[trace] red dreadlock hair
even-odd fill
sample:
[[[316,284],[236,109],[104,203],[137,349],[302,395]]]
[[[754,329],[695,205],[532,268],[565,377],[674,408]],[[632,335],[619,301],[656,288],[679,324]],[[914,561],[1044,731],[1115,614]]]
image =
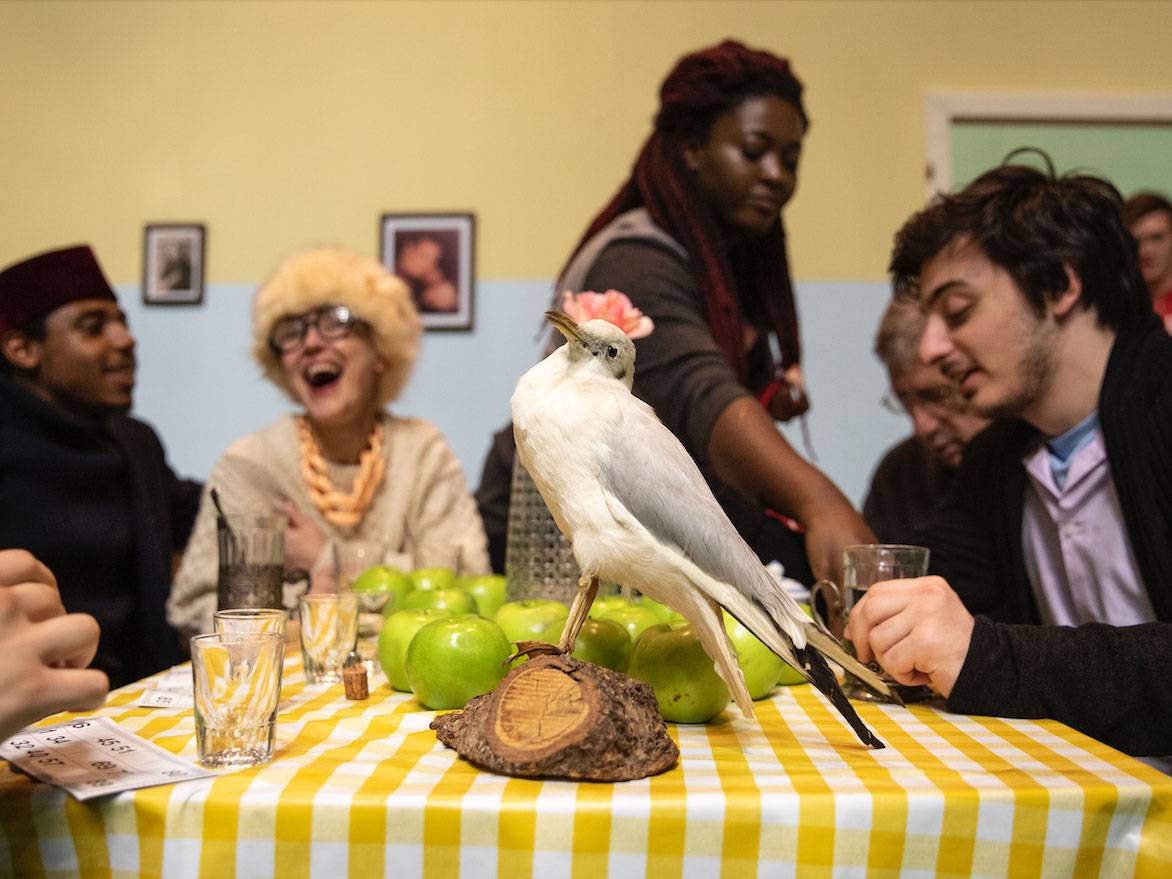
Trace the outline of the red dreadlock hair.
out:
[[[763,315],[778,339],[783,369],[800,360],[799,332],[786,251],[785,229],[780,221],[762,238],[738,245],[731,254],[722,246],[716,219],[683,162],[684,146],[706,141],[716,118],[752,97],[773,94],[795,107],[808,128],[809,121],[801,102],[802,84],[792,73],[787,61],[766,51],[752,50],[737,41],[729,40],[682,57],[660,87],[660,107],[653,132],[638,155],[631,176],[587,228],[561,274],[588,240],[623,212],[645,206],[655,223],[683,245],[690,257],[706,304],[708,321],[714,337],[744,384],[749,368],[743,345],[744,310]]]

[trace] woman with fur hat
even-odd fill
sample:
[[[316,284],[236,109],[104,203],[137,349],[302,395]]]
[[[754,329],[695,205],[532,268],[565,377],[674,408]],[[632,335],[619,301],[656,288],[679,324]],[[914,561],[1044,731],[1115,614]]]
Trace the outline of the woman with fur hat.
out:
[[[288,517],[285,546],[287,568],[329,569],[335,546],[356,540],[382,545],[382,562],[408,568],[457,557],[466,572],[488,571],[484,531],[458,461],[436,428],[423,420],[393,416],[384,409],[404,388],[419,350],[421,325],[405,285],[374,260],[345,250],[321,249],[294,255],[259,289],[253,304],[253,354],[266,376],[303,409],[233,443],[215,466],[207,488],[217,488],[226,512],[283,513]],[[168,603],[168,619],[187,634],[210,631],[215,604],[218,559],[214,507],[206,495]],[[330,578],[313,578],[314,588],[331,588]]]

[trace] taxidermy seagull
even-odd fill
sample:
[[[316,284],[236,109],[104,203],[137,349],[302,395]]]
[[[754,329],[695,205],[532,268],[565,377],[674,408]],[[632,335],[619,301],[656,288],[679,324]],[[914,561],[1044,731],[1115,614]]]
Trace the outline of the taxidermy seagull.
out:
[[[570,652],[595,596],[599,577],[634,588],[682,614],[689,621],[744,716],[754,718],[753,706],[720,613],[722,606],[780,657],[806,676],[833,704],[865,744],[882,749],[883,743],[865,726],[845,696],[823,655],[849,670],[882,695],[890,697],[889,685],[851,656],[829,632],[809,619],[763,566],[725,515],[689,454],[648,405],[631,394],[635,356],[634,342],[616,325],[598,318],[579,324],[560,311],[547,311],[545,315],[567,341],[521,377],[511,400],[517,451],[561,530],[571,542],[582,576],[557,652]],[[542,652],[537,645],[524,643],[519,652]]]

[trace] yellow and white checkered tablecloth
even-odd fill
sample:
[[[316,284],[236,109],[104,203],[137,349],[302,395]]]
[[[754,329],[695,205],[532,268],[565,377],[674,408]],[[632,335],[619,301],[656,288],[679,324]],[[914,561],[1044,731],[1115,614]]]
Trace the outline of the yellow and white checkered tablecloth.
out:
[[[679,765],[658,777],[614,785],[513,779],[478,771],[438,744],[428,725],[434,714],[380,682],[368,702],[346,702],[340,686],[307,686],[296,658],[287,663],[275,761],[264,767],[80,803],[57,789],[0,767],[0,874],[21,876],[314,877],[376,876],[483,877],[724,876],[1172,876],[1172,779],[1060,724],[952,715],[931,707],[858,706],[862,717],[889,746],[870,752],[811,687],[782,688],[758,706],[758,723],[747,722],[731,707],[717,724],[668,727],[682,750]],[[100,713],[173,753],[195,759],[192,711],[132,707],[147,684],[140,682],[115,692]]]

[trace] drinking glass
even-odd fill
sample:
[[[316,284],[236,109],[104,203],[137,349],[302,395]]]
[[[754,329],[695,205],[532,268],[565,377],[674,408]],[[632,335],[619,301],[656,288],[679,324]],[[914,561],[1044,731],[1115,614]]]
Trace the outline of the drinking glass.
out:
[[[199,763],[209,767],[244,767],[271,761],[283,667],[284,638],[273,632],[241,633],[222,632],[195,636],[191,640],[195,724]]]
[[[396,595],[390,591],[361,591],[354,592],[358,605],[358,616],[356,649],[367,671],[368,681],[373,681],[374,675],[382,669],[376,652],[385,614],[394,611],[394,607],[387,609],[387,605]],[[339,545],[337,557],[339,591],[351,590],[354,582],[365,570],[382,563],[384,546],[376,543],[360,541],[351,541]]]
[[[227,633],[244,634],[264,632],[277,633],[283,640],[286,636],[287,626],[287,614],[285,610],[272,608],[230,608],[214,612],[214,631],[218,633]]]
[[[830,581],[822,580],[815,584],[812,594],[825,591],[831,593],[840,613],[843,628],[849,619],[849,612],[873,584],[884,581],[925,576],[928,571],[929,549],[925,547],[893,544],[868,544],[845,547],[843,554],[843,583],[841,589]],[[866,664],[895,690],[905,702],[921,701],[934,695],[929,687],[901,685],[885,673],[875,661]],[[849,698],[861,701],[884,702],[888,700],[873,692],[856,676],[848,671],[844,675],[843,690]],[[851,654],[855,654],[853,643],[846,641],[844,645]],[[832,596],[825,596],[829,607]]]
[[[285,516],[275,515],[231,515],[217,519],[217,529],[219,560],[217,594],[217,608],[222,609],[243,607],[262,608],[280,608],[283,602]]]
[[[356,594],[350,592],[303,595],[299,600],[301,648],[306,679],[310,683],[336,683],[341,681],[344,662],[355,647],[358,621],[358,606]]]

